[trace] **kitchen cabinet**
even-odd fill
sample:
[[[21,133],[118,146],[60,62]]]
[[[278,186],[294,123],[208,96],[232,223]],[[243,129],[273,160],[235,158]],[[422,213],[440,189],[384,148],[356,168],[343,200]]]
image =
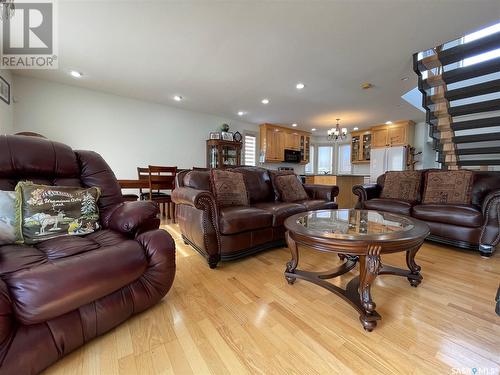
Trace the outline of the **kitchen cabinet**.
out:
[[[296,132],[291,133],[287,132],[285,132],[285,149],[288,149],[300,151],[301,136]]]
[[[401,121],[386,125],[378,125],[371,128],[371,147],[376,148],[398,146],[402,146],[412,144],[414,131],[413,127],[414,123],[411,121]]]
[[[284,162],[284,150],[289,149],[299,151],[301,152],[301,163],[305,164],[309,162],[310,133],[287,128],[282,126],[267,123],[260,125],[260,162],[269,163],[275,163]]]
[[[358,131],[350,133],[352,137],[351,142],[351,162],[354,164],[365,163],[369,163],[370,159],[370,154],[372,138],[372,135],[370,131]]]

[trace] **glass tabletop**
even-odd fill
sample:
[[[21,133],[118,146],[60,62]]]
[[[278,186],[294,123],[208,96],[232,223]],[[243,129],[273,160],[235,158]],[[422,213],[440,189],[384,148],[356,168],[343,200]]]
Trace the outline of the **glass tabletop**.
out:
[[[389,235],[395,233],[409,231],[415,227],[415,223],[411,219],[404,216],[383,212],[367,210],[345,209],[338,210],[325,210],[313,211],[294,216],[289,226],[293,226],[294,228],[313,236],[333,238],[360,238],[372,235]]]

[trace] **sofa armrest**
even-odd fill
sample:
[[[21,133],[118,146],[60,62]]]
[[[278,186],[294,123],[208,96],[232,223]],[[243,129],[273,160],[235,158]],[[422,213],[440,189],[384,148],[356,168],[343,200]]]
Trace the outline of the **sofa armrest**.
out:
[[[175,204],[185,204],[189,205],[198,209],[204,209],[207,205],[202,201],[208,201],[215,209],[216,203],[214,195],[209,191],[204,190],[200,190],[188,187],[181,187],[175,189],[172,193],[172,199]]]
[[[339,189],[338,186],[332,185],[305,184],[304,183],[304,188],[306,192],[311,199],[319,199],[327,201],[334,201],[335,197],[337,197],[339,193]]]
[[[379,197],[382,190],[382,188],[379,184],[371,184],[357,185],[353,186],[352,190],[353,194],[358,196],[359,199],[358,202],[361,203],[368,200]]]
[[[158,228],[160,224],[160,221],[157,216],[159,212],[158,204],[148,201],[135,201],[133,202],[125,202],[118,205],[109,218],[107,226],[110,229],[126,234],[134,236],[144,232]]]
[[[500,189],[496,189],[489,192],[485,198],[482,204],[482,210],[484,221],[480,241],[481,244],[492,246],[496,246],[500,241]]]

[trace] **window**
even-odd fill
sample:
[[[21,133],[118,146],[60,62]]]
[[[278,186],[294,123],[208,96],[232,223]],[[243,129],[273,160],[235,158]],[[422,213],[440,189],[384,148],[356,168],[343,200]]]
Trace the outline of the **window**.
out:
[[[349,174],[352,172],[351,159],[351,145],[349,144],[340,144],[338,148],[338,173],[341,174]]]
[[[314,164],[315,150],[315,146],[310,146],[309,162],[305,165],[305,173],[309,174],[313,174],[314,172]]]
[[[319,146],[318,149],[318,173],[332,173],[333,153],[333,147],[331,146]]]
[[[251,134],[245,134],[244,143],[244,165],[251,166],[256,166],[256,136]]]

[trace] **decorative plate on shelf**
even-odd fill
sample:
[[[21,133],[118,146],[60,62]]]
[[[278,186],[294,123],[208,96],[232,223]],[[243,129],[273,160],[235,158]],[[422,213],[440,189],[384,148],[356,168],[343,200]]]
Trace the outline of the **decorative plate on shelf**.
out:
[[[240,142],[242,141],[242,137],[241,133],[240,133],[237,131],[236,131],[233,136],[234,141]]]

